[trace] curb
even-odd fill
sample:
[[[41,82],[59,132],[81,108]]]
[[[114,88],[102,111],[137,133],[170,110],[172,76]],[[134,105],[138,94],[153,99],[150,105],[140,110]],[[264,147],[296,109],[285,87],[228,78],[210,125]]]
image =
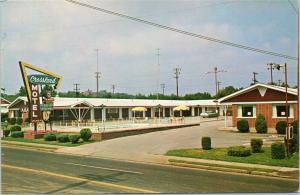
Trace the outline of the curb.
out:
[[[1,144],[5,145],[20,146],[34,148],[39,149],[54,150],[62,148],[64,148],[64,146],[50,145],[45,144],[31,143],[22,142],[14,141],[1,140]]]
[[[253,170],[247,170],[246,167],[236,167],[232,166],[232,168],[226,167],[217,166],[216,164],[203,165],[199,164],[191,164],[195,162],[190,161],[182,162],[172,162],[169,160],[173,160],[174,159],[170,159],[168,160],[170,165],[182,167],[194,168],[198,169],[211,170],[226,172],[237,173],[253,175],[260,176],[275,177],[291,179],[298,179],[298,175],[296,174],[300,171],[286,171],[270,169],[270,172]]]

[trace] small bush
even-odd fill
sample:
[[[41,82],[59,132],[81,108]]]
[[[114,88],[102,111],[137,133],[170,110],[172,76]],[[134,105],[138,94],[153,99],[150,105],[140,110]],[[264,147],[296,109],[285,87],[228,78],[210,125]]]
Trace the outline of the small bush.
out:
[[[299,122],[300,121],[296,120],[292,123],[293,129],[293,134],[294,134],[298,135],[299,129]]]
[[[11,132],[20,131],[21,131],[21,126],[17,125],[13,125],[15,126],[11,126],[10,129]]]
[[[271,148],[271,155],[272,159],[284,159],[286,155],[285,147],[284,143],[280,142],[274,142],[276,143],[272,143]]]
[[[277,134],[286,134],[286,129],[287,125],[286,121],[280,121],[276,123],[276,128]]]
[[[64,134],[58,134],[56,137],[57,141],[62,143],[69,142],[70,141],[68,135]]]
[[[1,113],[1,122],[4,122],[8,120],[8,113]]]
[[[257,133],[267,133],[268,127],[267,129],[267,124],[265,118],[262,114],[259,114],[257,117],[255,124],[255,126]]]
[[[87,141],[91,138],[92,134],[92,131],[88,128],[83,128],[85,129],[81,129],[80,134],[81,138],[85,141]]]
[[[6,130],[8,129],[4,130],[3,129],[3,133],[4,137],[8,137],[10,133],[10,130]]]
[[[299,153],[299,129],[298,120],[297,120],[292,123],[293,129],[293,137],[291,141],[291,152],[294,153],[298,151]]]
[[[11,118],[10,117],[9,122],[11,125],[15,125],[16,123],[16,118]]]
[[[233,147],[229,147],[228,150],[227,154],[230,156],[244,157],[249,156],[251,155],[251,151],[250,149],[243,146],[235,146]]]
[[[24,132],[22,131],[13,131],[15,132],[11,132],[11,137],[16,138],[20,138],[24,137]]]
[[[69,135],[69,139],[72,143],[73,144],[78,143],[78,142],[81,137],[80,135]]]
[[[48,133],[44,135],[44,140],[47,141],[56,141],[56,135],[52,133]]]
[[[202,137],[202,143],[201,141],[202,145],[202,149],[205,150],[210,150],[211,148],[211,138],[209,137]]]
[[[263,140],[261,139],[251,139],[251,145],[252,153],[257,153],[262,152],[262,150]]]
[[[243,119],[242,119],[238,121],[237,124],[237,128],[239,131],[240,132],[249,132],[249,125],[247,120]]]
[[[23,121],[24,120],[20,117],[16,118],[16,124],[18,125],[22,125]]]

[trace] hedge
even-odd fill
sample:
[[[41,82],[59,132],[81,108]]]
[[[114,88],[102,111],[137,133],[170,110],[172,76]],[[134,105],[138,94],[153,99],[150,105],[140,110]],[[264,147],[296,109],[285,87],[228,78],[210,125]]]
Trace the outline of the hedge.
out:
[[[8,122],[12,125],[15,125],[16,123],[16,118],[9,118]]]
[[[44,135],[44,140],[47,141],[56,141],[56,135],[52,133],[48,133]]]
[[[262,152],[262,150],[263,140],[261,139],[251,139],[251,145],[252,153],[257,153]]]
[[[249,132],[249,124],[247,120],[245,119],[240,119],[242,120],[238,120],[237,125],[237,130],[238,128],[239,132],[244,132],[242,133],[246,132]]]
[[[21,126],[17,125],[13,125],[15,126],[11,126],[10,129],[11,132],[20,131],[21,131]]]
[[[286,129],[287,125],[286,121],[280,121],[276,123],[276,127],[275,128],[277,132],[277,134],[286,134]]]
[[[91,138],[92,134],[92,131],[88,128],[83,128],[85,129],[81,129],[80,134],[81,138],[85,141],[87,141]]]
[[[3,129],[3,133],[5,137],[8,137],[10,133],[10,130],[6,130],[8,129],[4,130]]]
[[[56,138],[57,140],[57,141],[62,143],[69,142],[70,141],[68,135],[64,134],[59,134],[59,136],[58,134]]]
[[[24,120],[20,117],[16,118],[16,124],[18,125],[22,125],[23,121]]]
[[[69,139],[72,143],[73,144],[78,143],[78,142],[81,137],[82,136],[78,135],[74,134],[75,135],[69,135]]]
[[[251,155],[251,151],[250,149],[243,146],[236,146],[232,147],[229,147],[227,153],[230,156],[244,157],[249,156]]]
[[[267,124],[265,118],[262,114],[259,114],[257,117],[255,124],[255,128],[258,134],[259,133],[267,133],[268,127],[267,129]]]
[[[15,132],[11,132],[11,137],[16,138],[20,138],[24,137],[24,132],[22,131],[13,131]]]
[[[202,145],[202,149],[206,150],[210,150],[211,148],[211,138],[209,137],[202,137],[202,143],[201,141]]]
[[[285,147],[284,143],[280,142],[274,142],[276,143],[272,143],[271,148],[271,155],[272,159],[284,159],[286,155]]]

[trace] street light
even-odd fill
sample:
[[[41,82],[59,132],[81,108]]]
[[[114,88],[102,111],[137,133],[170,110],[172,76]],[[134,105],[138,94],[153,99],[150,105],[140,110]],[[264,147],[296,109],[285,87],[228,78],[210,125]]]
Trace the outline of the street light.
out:
[[[280,70],[282,68],[284,68],[285,78],[285,108],[286,124],[287,124],[286,127],[286,135],[285,142],[287,150],[287,155],[289,159],[290,156],[290,133],[289,128],[290,130],[289,126],[290,126],[288,119],[289,115],[288,117],[288,101],[287,84],[287,66],[286,62],[283,66],[282,64],[270,63],[271,64],[272,64],[275,69]]]

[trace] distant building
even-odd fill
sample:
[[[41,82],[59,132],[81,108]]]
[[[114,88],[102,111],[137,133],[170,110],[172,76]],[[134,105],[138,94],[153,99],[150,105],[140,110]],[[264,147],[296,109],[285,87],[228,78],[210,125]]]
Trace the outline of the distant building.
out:
[[[1,98],[1,102],[0,106],[1,104],[0,110],[1,108],[1,113],[8,113],[8,106],[9,106],[11,102],[7,100],[2,97]]]
[[[200,116],[201,113],[207,111],[215,111],[216,107],[219,107],[218,103],[213,100],[191,100],[187,101],[181,100],[160,100],[138,99],[115,99],[93,98],[72,98],[54,97],[54,110],[52,113],[52,117],[54,121],[64,121],[68,120],[85,121],[119,120],[120,119],[129,119],[135,116],[140,117],[147,118],[181,116]],[[9,117],[22,117],[21,111],[28,105],[26,97],[19,97],[9,105]],[[173,111],[173,108],[180,105],[184,105],[189,107],[189,110],[183,111]],[[147,110],[143,112],[138,112],[134,113],[131,109],[135,107],[145,107]],[[222,108],[218,108],[221,114],[223,113]]]
[[[233,127],[237,127],[237,121],[241,119],[246,119],[249,123],[249,127],[255,127],[256,118],[260,113],[266,118],[267,124],[269,128],[275,128],[277,121],[285,121],[286,117],[286,114],[288,114],[289,122],[291,122],[298,119],[298,102],[297,89],[288,88],[288,113],[286,113],[285,108],[285,88],[277,86],[258,83],[251,86],[227,96],[218,100],[221,105],[232,105],[232,123]]]

